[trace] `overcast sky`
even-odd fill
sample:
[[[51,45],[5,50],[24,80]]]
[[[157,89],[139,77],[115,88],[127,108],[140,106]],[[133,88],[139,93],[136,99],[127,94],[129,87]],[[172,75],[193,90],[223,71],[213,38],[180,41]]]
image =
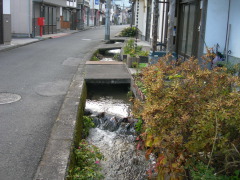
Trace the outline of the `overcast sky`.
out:
[[[115,3],[116,4],[123,6],[123,3],[125,7],[129,7],[130,6],[129,1],[130,0],[113,0]]]

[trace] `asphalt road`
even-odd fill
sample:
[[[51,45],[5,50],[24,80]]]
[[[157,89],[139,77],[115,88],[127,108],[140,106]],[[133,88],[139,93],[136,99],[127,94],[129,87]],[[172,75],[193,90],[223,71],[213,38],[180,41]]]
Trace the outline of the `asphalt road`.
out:
[[[47,40],[25,46],[4,52],[0,52],[0,93],[13,93],[21,96],[21,100],[10,104],[0,104],[0,180],[29,180],[33,179],[50,134],[53,124],[57,117],[58,113],[74,74],[77,70],[78,63],[81,62],[85,54],[101,43],[104,37],[104,27],[99,27],[60,38]],[[120,31],[125,26],[111,26],[111,36]]]

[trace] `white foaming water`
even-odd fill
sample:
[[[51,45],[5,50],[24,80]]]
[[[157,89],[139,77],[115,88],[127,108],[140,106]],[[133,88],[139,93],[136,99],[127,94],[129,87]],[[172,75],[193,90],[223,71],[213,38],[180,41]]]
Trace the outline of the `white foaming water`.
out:
[[[114,49],[112,50],[107,51],[110,53],[116,54],[120,54],[121,50],[122,49]]]
[[[106,112],[104,113],[115,115],[113,116],[125,117],[129,116],[129,107],[130,105],[126,103],[125,104],[123,100],[115,99],[111,98],[113,97],[102,97],[98,100],[87,100],[86,105],[86,109],[90,109],[92,111],[101,113],[102,112]]]
[[[94,128],[90,130],[90,132],[87,141],[94,145],[98,147],[105,157],[105,161],[101,161],[100,164],[102,168],[102,172],[106,180],[142,180],[147,179],[146,174],[146,170],[150,164],[145,160],[144,152],[136,150],[136,144],[134,141],[136,137],[132,135],[120,135],[118,131],[112,132],[98,128]],[[110,96],[102,96],[104,97],[93,98],[96,100],[87,100],[86,105],[86,109],[93,111],[91,112],[100,113],[104,112],[109,115],[125,118],[129,116],[130,103],[120,99],[115,99]]]

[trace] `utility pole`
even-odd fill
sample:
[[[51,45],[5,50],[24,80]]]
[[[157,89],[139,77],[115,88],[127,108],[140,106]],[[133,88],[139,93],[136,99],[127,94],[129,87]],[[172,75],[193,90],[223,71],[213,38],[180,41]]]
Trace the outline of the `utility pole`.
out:
[[[167,45],[167,50],[166,48],[167,53],[171,54],[173,51],[173,36],[174,26],[175,12],[176,4],[176,0],[170,0],[169,3],[169,11],[168,30]]]
[[[105,28],[105,41],[109,41],[110,39],[110,12],[111,4],[111,0],[107,0],[107,2],[106,6],[107,4],[106,8],[107,6],[106,13]]]
[[[157,49],[157,41],[158,31],[158,27],[159,11],[159,7],[158,0],[154,0],[154,8],[153,23],[153,30],[152,28],[153,35],[152,46],[152,50],[154,53]]]

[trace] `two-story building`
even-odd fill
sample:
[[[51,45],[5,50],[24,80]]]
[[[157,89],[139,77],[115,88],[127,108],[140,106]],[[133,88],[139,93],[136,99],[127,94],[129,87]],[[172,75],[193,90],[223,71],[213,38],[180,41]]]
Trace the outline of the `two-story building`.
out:
[[[16,0],[11,0],[12,22],[12,35],[16,37],[34,37],[40,35],[40,28],[38,24],[38,17],[45,17],[45,23],[43,27],[43,35],[48,34],[52,34],[64,31],[65,30],[76,30],[84,28],[83,24],[88,27],[89,23],[89,0],[28,0],[24,1]]]
[[[83,29],[88,26],[89,26],[89,22],[90,8],[90,0],[78,0],[78,4],[77,5],[79,12],[77,15],[78,17],[78,23],[77,25],[78,29]]]
[[[52,34],[60,32],[64,30],[76,30],[77,28],[78,18],[77,13],[80,13],[80,11],[77,7],[77,0],[33,0],[33,28],[33,34],[35,35],[39,35],[39,29],[40,29],[37,23],[37,19],[40,17],[44,17],[45,19],[45,24],[43,30],[43,34]]]

